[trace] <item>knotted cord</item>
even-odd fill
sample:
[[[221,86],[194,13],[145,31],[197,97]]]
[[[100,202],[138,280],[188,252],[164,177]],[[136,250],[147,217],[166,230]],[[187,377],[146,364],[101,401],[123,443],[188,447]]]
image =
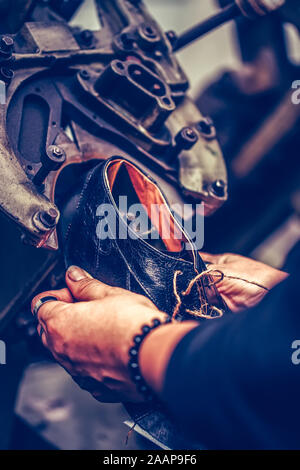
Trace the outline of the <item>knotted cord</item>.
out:
[[[177,302],[174,309],[172,317],[175,320],[177,316],[182,305],[182,298],[190,294],[195,284],[197,285],[198,290],[200,297],[201,306],[200,311],[196,311],[187,309],[185,311],[191,315],[196,317],[208,319],[215,319],[219,318],[223,316],[223,311],[215,306],[210,305],[205,301],[205,297],[204,286],[197,284],[199,280],[206,276],[218,277],[218,279],[209,281],[208,287],[213,285],[215,286],[224,280],[225,277],[229,279],[239,280],[256,286],[265,290],[269,292],[268,288],[254,281],[250,281],[246,279],[233,276],[225,275],[221,270],[213,269],[208,269],[198,274],[190,281],[188,286],[186,290],[181,293],[182,297],[179,295],[177,287],[177,282],[178,276],[183,274],[182,271],[177,271],[174,273],[173,284],[173,291]],[[207,313],[209,308],[211,312],[214,312],[218,315],[212,315]]]

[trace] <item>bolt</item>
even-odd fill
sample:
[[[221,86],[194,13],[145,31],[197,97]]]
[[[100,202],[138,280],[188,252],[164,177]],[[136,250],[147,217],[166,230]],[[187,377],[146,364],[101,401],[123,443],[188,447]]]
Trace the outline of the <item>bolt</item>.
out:
[[[93,40],[93,33],[89,30],[85,30],[80,33],[80,37],[82,41],[83,42],[88,46],[90,46],[92,44]]]
[[[216,196],[221,198],[225,196],[225,192],[226,184],[223,180],[216,180],[212,185],[212,190]]]
[[[191,148],[198,140],[198,137],[196,133],[192,128],[188,127],[186,127],[181,130],[177,137],[177,143],[181,141],[182,147],[182,148],[187,150]]]
[[[81,70],[80,73],[81,78],[85,80],[88,80],[90,77],[89,72],[86,70]]]
[[[59,147],[58,146],[54,146],[52,149],[52,153],[55,157],[60,158],[64,155],[64,154],[63,150]]]
[[[14,74],[13,70],[6,67],[2,67],[0,70],[0,79],[1,79],[8,85],[9,85],[14,76]]]
[[[171,44],[171,45],[175,44],[177,40],[177,36],[175,32],[172,30],[166,32],[166,35],[168,39]]]
[[[47,177],[50,172],[58,170],[65,161],[66,155],[63,149],[58,146],[54,145],[50,145],[47,149],[45,153],[41,157],[41,161],[42,165],[36,174],[33,179],[33,183],[38,186],[42,184]]]
[[[152,26],[146,25],[142,25],[142,27],[141,29],[143,33],[147,38],[154,39],[157,37],[157,33]]]
[[[147,49],[153,49],[159,42],[161,38],[155,28],[150,25],[145,24],[141,24],[138,29],[139,41],[141,47]]]
[[[39,212],[38,217],[42,224],[49,229],[54,227],[56,225],[56,221],[59,215],[58,211],[52,208],[48,212],[44,211]]]
[[[47,149],[46,153],[41,160],[46,167],[50,169],[50,171],[57,170],[65,160],[66,159],[66,155],[63,149],[56,145],[50,145]]]
[[[184,150],[189,150],[196,144],[198,140],[198,136],[196,132],[190,127],[186,127],[179,131],[175,138],[175,145],[172,147],[167,159],[171,161],[176,157]]]
[[[134,38],[128,33],[125,32],[121,34],[120,37],[121,40],[124,48],[128,50],[132,49],[134,44]]]
[[[7,53],[12,52],[12,50],[14,45],[14,41],[12,37],[8,36],[4,35],[6,36],[2,36],[0,40],[0,46],[1,50]]]

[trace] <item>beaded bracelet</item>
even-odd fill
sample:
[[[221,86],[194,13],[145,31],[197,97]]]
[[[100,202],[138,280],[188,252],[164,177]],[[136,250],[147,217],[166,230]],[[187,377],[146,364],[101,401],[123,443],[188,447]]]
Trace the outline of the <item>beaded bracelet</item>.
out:
[[[142,332],[133,338],[134,346],[129,349],[129,361],[128,366],[130,371],[131,379],[135,384],[139,393],[143,395],[147,401],[152,401],[156,398],[144,380],[141,373],[138,360],[139,351],[143,341],[150,332],[162,325],[167,324],[172,322],[172,318],[167,318],[167,320],[163,322],[158,319],[154,319],[151,326],[145,325],[142,328]]]

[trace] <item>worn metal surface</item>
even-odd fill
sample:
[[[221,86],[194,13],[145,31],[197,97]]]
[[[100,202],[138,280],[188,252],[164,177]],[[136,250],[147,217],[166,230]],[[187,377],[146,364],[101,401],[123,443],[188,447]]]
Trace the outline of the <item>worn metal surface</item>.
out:
[[[64,21],[79,2],[69,2],[69,10],[64,10],[55,0],[33,4],[29,20],[14,37],[14,50],[7,51],[4,43],[1,59],[7,74],[7,103],[1,108],[0,135],[0,164],[4,171],[0,173],[0,208],[16,222],[35,246],[56,249],[58,245],[54,224],[45,224],[45,215],[58,223],[59,213],[54,216],[55,189],[56,175],[44,160],[48,147],[64,141],[66,156],[64,167],[70,163],[108,157],[107,143],[112,144],[118,152],[142,162],[149,170],[157,173],[165,181],[177,188],[178,203],[187,196],[206,201],[208,214],[214,212],[227,199],[227,177],[225,164],[214,132],[202,131],[206,124],[193,102],[186,97],[188,81],[172,51],[172,37],[163,33],[156,21],[150,16],[143,3],[126,0],[104,0],[96,2],[102,29],[96,32],[84,31],[71,27]],[[187,149],[177,144],[177,134],[187,127],[197,134],[197,144]],[[92,154],[84,153],[80,140],[80,129],[89,133],[90,145],[97,144],[97,151]],[[222,181],[222,192],[212,190]],[[72,139],[65,132],[67,126],[71,129]]]

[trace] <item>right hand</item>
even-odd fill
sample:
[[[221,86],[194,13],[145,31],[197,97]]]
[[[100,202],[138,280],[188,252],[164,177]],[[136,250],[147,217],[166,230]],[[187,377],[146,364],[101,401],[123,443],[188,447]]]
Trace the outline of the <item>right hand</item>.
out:
[[[133,340],[134,336],[141,334],[143,325],[150,325],[153,319],[159,319],[163,323],[168,316],[164,313],[159,311],[151,300],[141,295],[116,287],[112,287],[92,278],[89,274],[78,267],[73,266],[68,269],[66,276],[67,288],[60,290],[43,292],[34,298],[32,302],[32,312],[38,301],[46,297],[53,297],[57,300],[45,303],[38,310],[37,318],[39,323],[38,330],[44,346],[48,348],[56,360],[75,378],[77,383],[87,390],[97,399],[104,402],[124,401],[139,402],[145,400],[138,392],[136,386],[131,379],[128,365],[129,359],[129,349],[134,345]],[[165,324],[156,329],[165,329]]]
[[[271,289],[288,277],[288,274],[255,260],[235,254],[231,254],[213,255],[205,253],[200,253],[203,260],[209,263],[208,269],[221,271],[224,275],[223,280],[217,284],[217,289],[229,308],[233,312],[240,312],[249,308],[253,307],[259,303]]]

